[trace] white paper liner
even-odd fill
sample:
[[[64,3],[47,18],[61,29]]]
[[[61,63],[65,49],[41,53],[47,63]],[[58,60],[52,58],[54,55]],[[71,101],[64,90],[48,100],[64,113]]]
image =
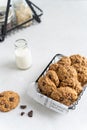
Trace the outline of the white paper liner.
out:
[[[41,104],[47,107],[48,108],[60,113],[63,113],[61,114],[69,112],[68,106],[62,104],[56,101],[51,99],[52,98],[49,98],[46,96],[40,93],[39,93],[37,84],[38,83],[35,82],[31,83],[29,87],[27,92],[28,96],[29,96],[36,101]]]

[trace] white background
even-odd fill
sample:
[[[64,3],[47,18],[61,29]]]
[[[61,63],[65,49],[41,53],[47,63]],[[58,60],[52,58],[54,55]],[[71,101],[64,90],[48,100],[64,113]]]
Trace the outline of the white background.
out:
[[[39,6],[44,12],[44,14],[42,18],[42,23],[34,25],[30,27],[16,32],[7,37],[3,43],[0,43],[0,92],[6,90],[13,90],[19,93],[20,95],[20,103],[18,107],[10,112],[4,113],[0,112],[0,130],[59,130],[86,130],[87,128],[87,90],[85,91],[83,96],[78,105],[74,111],[70,111],[68,114],[62,115],[45,108],[28,97],[26,94],[27,89],[31,82],[36,80],[39,75],[51,59],[56,53],[61,53],[65,55],[69,55],[76,54],[78,53],[82,55],[87,56],[87,48],[86,50],[87,44],[87,4],[86,0],[33,0],[33,2]],[[33,66],[29,70],[23,71],[17,69],[15,64],[14,49],[14,44],[15,40],[20,38],[24,38],[28,41],[29,45],[31,48],[33,60]],[[20,114],[22,110],[19,108],[20,104],[26,104],[28,108],[24,110],[26,114],[22,117],[21,118]],[[32,118],[27,117],[27,112],[31,110],[33,110],[34,114]]]

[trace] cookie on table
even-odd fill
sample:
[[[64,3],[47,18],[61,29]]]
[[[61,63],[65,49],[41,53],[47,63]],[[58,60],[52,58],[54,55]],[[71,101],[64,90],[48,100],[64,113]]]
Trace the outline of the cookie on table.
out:
[[[60,65],[57,70],[57,74],[60,81],[65,80],[69,78],[73,78],[77,79],[77,73],[74,67],[70,66],[66,66]]]
[[[69,57],[63,57],[56,63],[59,64],[69,66],[71,65],[71,61]]]
[[[48,70],[46,74],[47,77],[52,81],[53,81],[53,84],[54,82],[57,87],[58,87],[59,83],[59,80],[57,75],[55,71],[51,70]]]
[[[0,94],[0,111],[5,112],[7,112],[17,107],[19,103],[20,99],[19,95],[15,92],[11,91],[5,91],[1,93]]]
[[[57,63],[53,63],[55,64],[51,64],[49,67],[49,70],[54,70],[56,72],[58,68],[59,65]]]
[[[81,82],[82,86],[84,86],[87,82],[87,67],[83,66],[79,64],[75,64],[72,66],[76,69],[77,73],[78,81]]]
[[[56,89],[56,85],[46,76],[42,76],[44,77],[40,77],[40,79],[38,81],[38,88],[39,88],[41,93],[46,95],[49,96],[50,96],[51,93]]]
[[[75,64],[79,64],[87,67],[87,58],[84,57],[78,54],[76,55],[74,55],[70,56],[71,61],[71,65]]]
[[[78,98],[77,94],[75,90],[69,87],[59,87],[61,88],[57,88],[57,90],[52,92],[51,97],[53,99],[68,106],[69,106],[74,103],[77,99]]]
[[[81,95],[79,94],[81,93],[83,89],[80,82],[77,80],[73,78],[70,79],[66,80],[65,80],[60,83],[59,87],[69,87],[73,89],[77,92],[77,95]]]

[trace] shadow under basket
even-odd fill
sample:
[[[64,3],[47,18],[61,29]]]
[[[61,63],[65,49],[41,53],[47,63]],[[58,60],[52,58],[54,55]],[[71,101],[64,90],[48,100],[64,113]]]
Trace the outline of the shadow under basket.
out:
[[[5,16],[4,21],[2,26],[1,24],[0,31],[0,42],[4,41],[5,38],[8,33],[12,33],[12,31],[19,29],[21,29],[27,24],[30,22],[32,22],[33,25],[34,21],[36,21],[38,23],[42,22],[41,21],[41,16],[43,15],[43,11],[37,6],[35,4],[28,0],[25,0],[26,3],[30,9],[32,13],[32,18],[30,18],[25,21],[22,22],[24,23],[18,24],[17,23],[11,27],[10,28],[9,30],[8,26],[9,14],[11,7],[12,9],[11,0],[8,0],[5,13]],[[0,12],[0,16],[2,16],[3,13]]]

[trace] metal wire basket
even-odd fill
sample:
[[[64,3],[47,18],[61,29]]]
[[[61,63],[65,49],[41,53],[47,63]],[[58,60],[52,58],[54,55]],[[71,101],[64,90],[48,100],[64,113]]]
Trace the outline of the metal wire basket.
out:
[[[50,64],[55,63],[59,60],[65,55],[61,54],[56,54],[49,63],[40,75],[35,82],[36,82],[36,84],[41,76],[45,75],[45,74],[47,71],[50,65]],[[76,101],[71,105],[65,108],[69,110],[71,110],[69,109],[73,110],[77,107],[76,106],[81,98],[81,97],[83,94],[86,88],[86,86],[84,86],[83,90],[80,94],[77,100],[78,101]],[[64,106],[66,106],[65,104]],[[43,94],[42,93],[42,95],[43,95]]]

